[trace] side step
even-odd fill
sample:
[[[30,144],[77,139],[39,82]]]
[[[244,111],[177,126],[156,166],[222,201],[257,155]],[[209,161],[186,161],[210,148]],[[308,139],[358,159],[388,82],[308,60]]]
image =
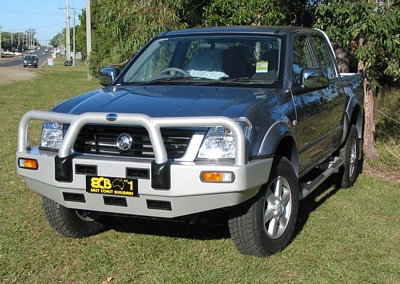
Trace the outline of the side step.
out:
[[[299,185],[300,189],[299,195],[299,199],[301,200],[305,198],[327,179],[330,176],[340,167],[344,164],[344,160],[343,159],[339,157],[335,157],[335,158],[332,164],[330,164],[328,168],[322,173],[314,179],[314,180],[307,183],[303,183]]]

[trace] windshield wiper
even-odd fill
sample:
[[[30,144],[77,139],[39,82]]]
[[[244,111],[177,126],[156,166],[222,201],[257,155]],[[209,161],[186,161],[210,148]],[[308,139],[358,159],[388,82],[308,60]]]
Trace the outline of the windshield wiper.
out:
[[[173,81],[184,80],[184,82],[187,77],[183,76],[172,76],[170,77],[164,77],[152,79],[146,82],[149,83],[163,81]]]
[[[177,82],[194,83],[205,82],[209,83],[210,82],[215,81],[215,80],[207,78],[201,77],[192,77],[178,76],[174,76],[172,77],[166,77],[153,79],[148,81],[138,82],[132,82],[132,84],[136,85],[155,84],[160,83]]]
[[[247,82],[255,80],[251,77],[240,77],[238,78],[233,78],[223,79],[222,82]]]
[[[220,82],[222,83],[247,83],[245,82],[252,83],[268,83],[268,84],[272,83],[279,82],[279,79],[273,78],[261,78],[243,77],[240,77],[238,78],[225,79]]]

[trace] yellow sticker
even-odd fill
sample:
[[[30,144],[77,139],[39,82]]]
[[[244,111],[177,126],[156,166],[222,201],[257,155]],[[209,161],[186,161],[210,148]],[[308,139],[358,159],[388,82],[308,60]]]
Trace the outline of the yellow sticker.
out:
[[[268,61],[259,61],[261,62],[257,62],[256,67],[256,73],[267,73],[268,71]]]

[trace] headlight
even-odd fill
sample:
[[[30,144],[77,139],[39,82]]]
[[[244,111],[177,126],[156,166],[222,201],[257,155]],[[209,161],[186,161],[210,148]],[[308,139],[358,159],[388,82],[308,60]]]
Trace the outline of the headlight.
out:
[[[62,123],[46,121],[43,124],[40,141],[40,147],[44,148],[55,149],[59,149],[61,143],[63,139],[64,133],[64,126]]]
[[[215,159],[222,158],[235,158],[235,152],[236,148],[235,145],[235,139],[234,135],[231,130],[225,127],[219,126],[217,127],[211,127],[207,133],[200,148],[197,158]],[[243,129],[246,140],[248,140],[251,132],[252,125],[247,119],[241,119],[236,121]]]

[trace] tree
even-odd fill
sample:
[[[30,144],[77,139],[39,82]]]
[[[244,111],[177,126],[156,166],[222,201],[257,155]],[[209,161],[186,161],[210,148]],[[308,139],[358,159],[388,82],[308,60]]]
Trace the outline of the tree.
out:
[[[10,37],[10,33],[9,32],[5,32],[3,31],[1,35],[2,36],[1,41],[1,49],[5,51],[7,51],[11,49]]]
[[[88,64],[89,72],[96,77],[101,68],[112,65],[123,67],[126,62],[151,38],[160,32],[171,29],[190,27],[221,25],[294,25],[311,26],[311,20],[316,6],[325,0],[250,0],[246,1],[226,0],[145,0],[136,1],[122,0],[100,0],[91,2],[92,49]],[[76,28],[76,44],[78,49],[86,53],[86,14],[84,9],[79,17],[81,25]]]
[[[398,21],[400,17],[400,6],[392,1],[383,1],[361,0],[355,1],[337,0],[333,0],[326,4],[319,5],[316,14],[316,21],[315,26],[326,31],[332,40],[340,43],[351,48],[351,52],[358,62],[358,71],[362,73],[364,78],[365,116],[364,143],[363,149],[366,157],[371,159],[375,158],[379,155],[374,145],[374,140],[379,87],[390,82],[396,81],[400,75],[400,71],[398,59],[400,56],[400,39]]]
[[[27,40],[27,47],[30,48],[34,46],[40,45],[37,39],[35,37],[36,33],[37,33],[35,29],[31,28],[25,31],[25,35]]]
[[[312,1],[302,0],[298,1],[286,0],[250,0],[246,1],[228,0],[215,0],[205,7],[204,18],[204,24],[209,26],[216,25],[292,25],[311,26],[312,15],[315,9],[317,1]]]
[[[123,67],[129,60],[147,41],[160,32],[170,29],[187,27],[188,23],[192,23],[197,20],[201,11],[201,1],[179,0],[147,0],[136,1],[122,0],[103,0],[101,1],[92,1],[91,8],[92,48],[88,64],[89,71],[92,75],[96,76],[102,68],[113,65]],[[80,21],[81,25],[77,28],[77,48],[86,51],[86,17],[84,11],[80,17]],[[192,7],[200,6],[200,10],[190,12]],[[180,19],[184,16],[184,20]]]
[[[63,38],[63,34],[62,33],[58,33],[57,35],[52,38],[49,42],[50,45],[56,48],[61,45],[61,42]]]

